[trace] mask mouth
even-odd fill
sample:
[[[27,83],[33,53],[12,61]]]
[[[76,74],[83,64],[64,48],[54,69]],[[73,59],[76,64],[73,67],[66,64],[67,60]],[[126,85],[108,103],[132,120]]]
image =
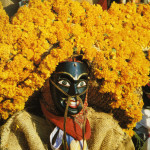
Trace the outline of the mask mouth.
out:
[[[72,99],[71,97],[69,101],[70,101],[69,107],[74,109],[78,108],[78,107],[80,104],[80,100],[76,100],[73,96]],[[68,101],[66,98],[65,100],[62,101],[67,105]]]

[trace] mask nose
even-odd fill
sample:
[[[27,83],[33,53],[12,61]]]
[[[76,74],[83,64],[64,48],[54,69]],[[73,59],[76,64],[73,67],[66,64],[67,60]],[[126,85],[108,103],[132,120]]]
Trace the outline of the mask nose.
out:
[[[71,96],[73,96],[79,94],[78,89],[76,84],[72,84],[69,89],[68,95],[69,94]]]

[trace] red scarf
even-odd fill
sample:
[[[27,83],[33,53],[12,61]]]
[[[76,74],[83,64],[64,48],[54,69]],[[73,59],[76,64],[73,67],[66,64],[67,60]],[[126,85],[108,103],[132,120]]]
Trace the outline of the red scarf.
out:
[[[66,122],[66,133],[68,134],[77,140],[82,140],[83,138],[82,130],[80,126],[75,122],[71,118],[67,117]],[[41,101],[41,106],[44,116],[53,123],[61,129],[64,130],[64,117],[62,117],[54,115],[48,111],[45,107],[45,106]],[[91,130],[90,125],[88,119],[86,119],[85,131],[85,135],[84,135],[86,140],[88,140],[90,138],[91,134]]]

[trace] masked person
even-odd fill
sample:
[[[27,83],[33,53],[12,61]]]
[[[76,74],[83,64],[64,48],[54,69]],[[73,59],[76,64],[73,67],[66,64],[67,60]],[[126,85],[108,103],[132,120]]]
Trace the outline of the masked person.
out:
[[[48,98],[43,94],[43,99],[41,102],[42,112],[43,110],[44,115],[49,121],[53,122],[56,126],[50,137],[51,147],[55,148],[55,149],[62,145],[62,140],[63,138],[64,132],[68,133],[67,134],[67,139],[68,147],[72,147],[72,140],[74,144],[74,139],[78,139],[80,141],[77,145],[83,147],[82,134],[84,134],[86,139],[89,139],[90,135],[90,126],[88,120],[86,120],[86,114],[85,110],[87,106],[87,98],[88,80],[88,76],[89,72],[87,64],[73,58],[73,59],[60,63],[56,69],[56,71],[54,72],[49,80],[50,84],[50,90],[51,96],[52,97]],[[55,142],[52,146],[52,141],[54,137],[57,132],[58,132],[58,134]],[[63,131],[66,126],[66,131],[64,131]],[[85,128],[85,135],[83,132]],[[67,117],[67,113],[69,117],[68,119]],[[54,146],[54,145],[58,145],[59,146]],[[51,107],[53,104],[53,108]],[[61,137],[62,139],[58,139]],[[85,147],[87,147],[86,145],[85,143]],[[64,140],[65,142],[65,137]]]
[[[16,113],[10,118],[7,121],[0,129],[0,149],[15,150],[48,150],[68,149],[73,150],[77,149],[92,150],[111,150],[109,149],[118,150],[134,150],[134,146],[130,137],[126,134],[123,131],[116,120],[114,119],[112,114],[105,113],[101,111],[88,106],[89,96],[88,98],[89,88],[89,78],[91,73],[89,64],[79,56],[72,56],[72,57],[58,64],[55,71],[51,75],[51,77],[46,80],[45,84],[42,88],[38,93],[41,93],[36,97],[31,97],[28,101],[24,110]],[[92,96],[89,100],[92,101]]]
[[[51,149],[55,150],[60,149],[67,149],[74,150],[78,149],[91,150],[108,150],[112,149],[117,150],[134,150],[134,146],[132,142],[130,137],[123,132],[117,121],[113,119],[112,115],[101,112],[98,112],[92,108],[87,106],[87,96],[89,80],[89,74],[90,72],[88,64],[80,58],[76,57],[76,58],[73,57],[59,64],[56,69],[48,80],[46,81],[44,86],[41,91],[42,95],[40,102],[40,106],[42,110],[42,115],[40,116],[28,112],[24,110],[13,115],[1,129],[1,149],[16,150],[29,149],[34,150],[32,149],[40,150]],[[40,109],[37,110],[40,112]]]

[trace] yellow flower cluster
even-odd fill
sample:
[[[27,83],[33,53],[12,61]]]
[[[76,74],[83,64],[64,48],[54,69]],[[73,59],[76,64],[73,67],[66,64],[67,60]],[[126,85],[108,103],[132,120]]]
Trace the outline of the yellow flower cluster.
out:
[[[150,20],[149,15],[150,9],[150,5],[144,5],[142,4],[137,7],[135,4],[129,3],[125,5],[113,3],[111,7],[108,11],[103,11],[100,5],[91,5],[85,1],[81,3],[75,1],[69,0],[30,0],[28,5],[21,6],[10,22],[8,17],[0,4],[0,89],[0,117],[6,119],[15,112],[23,109],[26,101],[32,95],[34,91],[40,89],[43,85],[46,79],[50,77],[51,73],[55,70],[56,66],[62,61],[70,57],[75,53],[78,54],[82,54],[84,59],[88,59],[90,63],[94,64],[94,74],[96,79],[103,79],[99,93],[109,93],[112,97],[113,100],[110,106],[114,109],[120,108],[126,112],[126,116],[132,118],[131,123],[128,124],[127,132],[132,136],[132,130],[136,123],[136,122],[140,121],[142,115],[141,111],[143,102],[139,102],[139,98],[134,93],[137,87],[145,86],[149,79],[148,77],[150,64],[146,58],[149,58],[150,36]]]

